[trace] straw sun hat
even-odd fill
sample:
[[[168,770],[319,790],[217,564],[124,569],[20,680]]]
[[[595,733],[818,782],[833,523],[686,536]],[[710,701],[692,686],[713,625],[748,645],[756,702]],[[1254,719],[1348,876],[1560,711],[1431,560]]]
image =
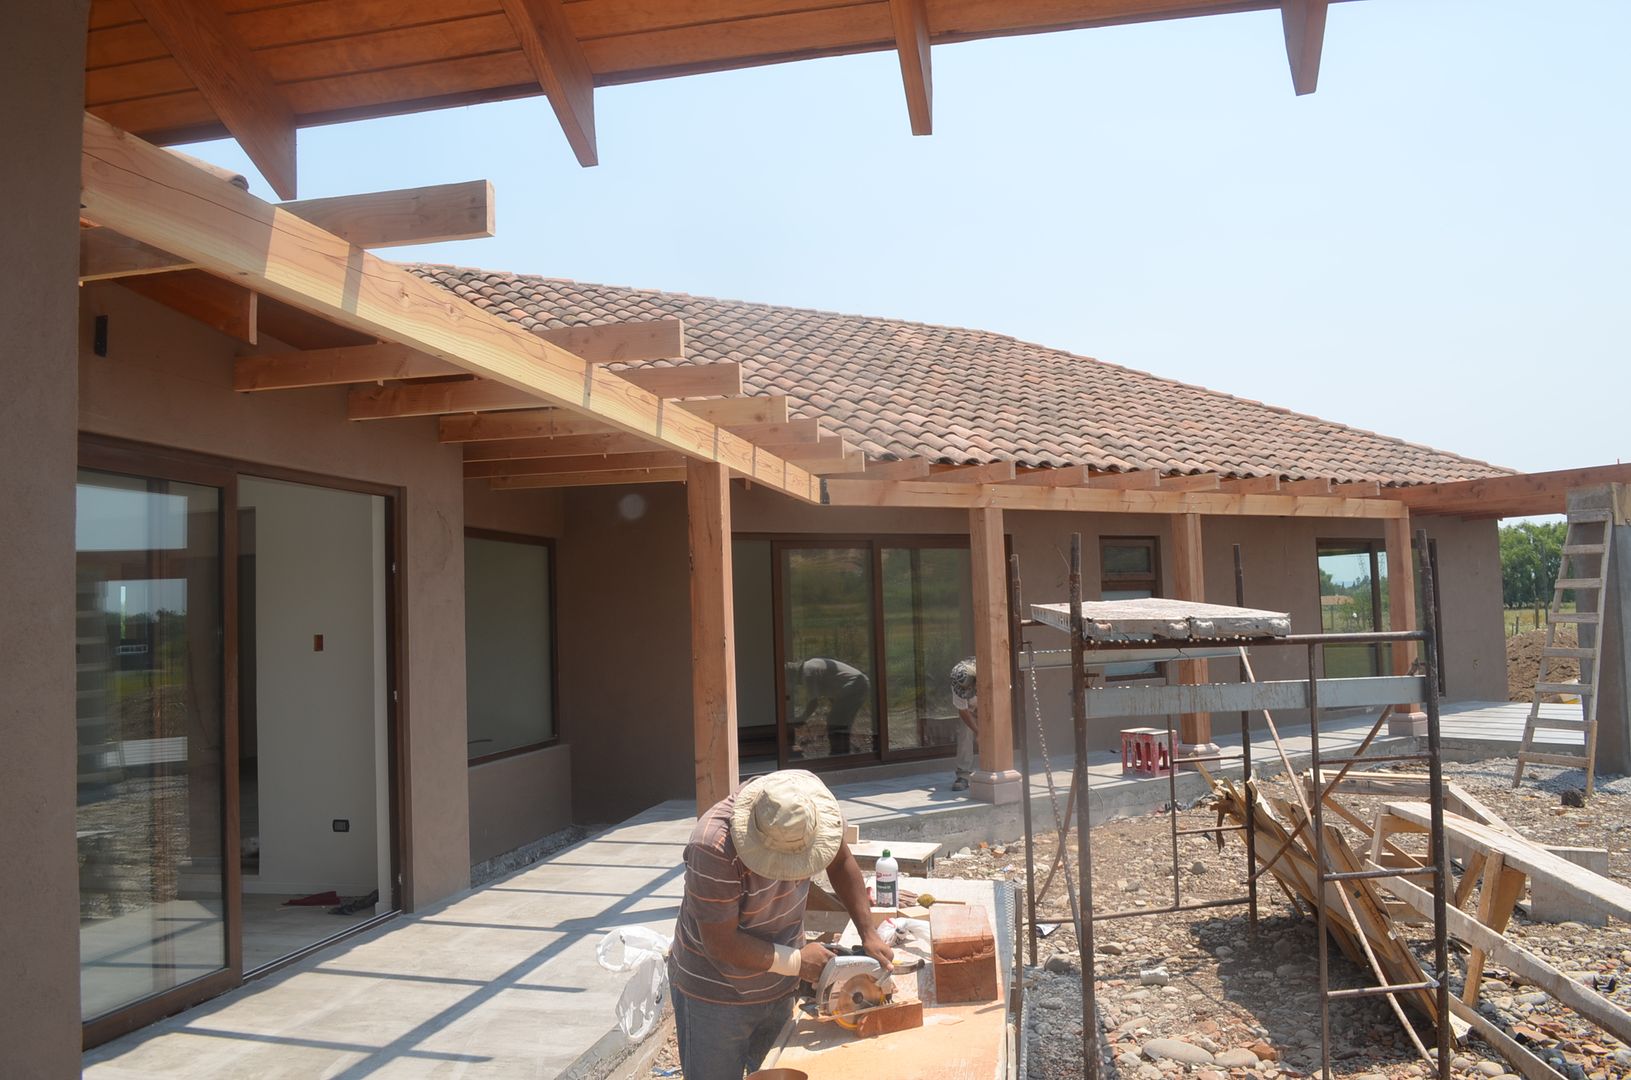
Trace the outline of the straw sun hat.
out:
[[[775,880],[804,880],[826,869],[840,849],[845,824],[838,802],[824,784],[810,772],[802,770],[783,770],[758,777],[745,784],[736,795],[731,818],[731,837],[738,856],[751,872]]]

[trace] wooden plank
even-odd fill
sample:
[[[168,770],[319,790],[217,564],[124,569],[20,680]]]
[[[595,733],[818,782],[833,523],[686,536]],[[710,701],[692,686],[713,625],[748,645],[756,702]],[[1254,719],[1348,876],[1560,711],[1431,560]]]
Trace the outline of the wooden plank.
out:
[[[1169,524],[1173,578],[1172,591],[1176,599],[1194,604],[1205,604],[1204,557],[1202,523],[1199,514],[1185,514],[1172,517]],[[1183,757],[1186,748],[1208,747],[1211,742],[1211,716],[1205,713],[1185,712],[1178,717],[1178,737],[1181,745],[1176,752]],[[1208,662],[1203,660],[1185,660],[1177,663],[1177,681],[1185,686],[1207,682]],[[1185,618],[1192,637],[1202,626],[1192,614]],[[1211,625],[1214,631],[1218,628],[1218,623],[1212,620]]]
[[[785,446],[792,443],[815,442],[824,436],[817,419],[798,419],[779,423],[760,423],[737,425],[728,425],[732,432],[759,445],[767,447],[778,445]]]
[[[1329,0],[1282,0],[1281,9],[1283,30],[1295,94],[1299,95],[1313,94],[1317,85]]]
[[[465,479],[528,476],[544,476],[601,472],[624,472],[632,470],[669,469],[685,466],[685,459],[673,451],[650,451],[601,455],[584,455],[559,457],[466,461],[463,466]]]
[[[418,348],[486,379],[529,391],[541,401],[587,414],[689,456],[719,461],[740,474],[809,502],[820,498],[817,478],[678,405],[668,404],[615,375],[535,336],[507,319],[479,308],[296,217],[187,166],[162,151],[87,114],[83,128],[81,206],[87,219],[196,261],[204,268],[352,329]],[[787,418],[783,415],[752,417],[750,422]]]
[[[467,462],[480,461],[499,461],[593,455],[599,456],[651,452],[653,448],[650,439],[619,432],[579,435],[565,435],[552,438],[524,438],[464,443],[463,460]]]
[[[544,89],[570,146],[581,165],[586,167],[598,164],[594,115],[594,80],[582,47],[559,0],[500,0],[517,33],[523,50],[538,82]]]
[[[865,455],[859,451],[850,451],[841,458],[795,462],[813,474],[823,477],[834,475],[852,474],[856,471],[864,468]]]
[[[618,431],[604,421],[559,409],[532,409],[491,414],[476,414],[442,417],[439,422],[439,439],[445,443],[456,443],[612,433]]]
[[[1450,514],[1500,509],[1504,517],[1566,512],[1566,494],[1570,489],[1616,483],[1631,483],[1631,462],[1585,468],[1503,476],[1450,483],[1418,485],[1388,489],[1385,496],[1400,501],[1418,513]]]
[[[1281,482],[1278,476],[1258,476],[1223,480],[1219,481],[1219,490],[1240,493],[1276,493],[1282,490]]]
[[[844,439],[831,435],[821,435],[814,441],[782,442],[760,440],[757,444],[800,464],[819,462],[841,462],[852,461],[859,452]]]
[[[920,137],[932,134],[932,79],[929,26],[924,0],[888,0],[907,102],[912,133]]]
[[[234,388],[239,393],[339,385],[385,380],[410,379],[461,373],[461,369],[411,348],[396,344],[381,344],[244,356],[234,362]]]
[[[1416,584],[1412,543],[1411,521],[1407,510],[1404,516],[1384,521],[1389,629],[1396,631],[1416,630]],[[1393,674],[1409,673],[1414,659],[1415,644],[1410,642],[1394,642],[1390,647]],[[1413,714],[1422,711],[1420,702],[1402,702],[1405,711]]]
[[[1207,473],[1162,477],[1159,482],[1159,489],[1167,491],[1219,491],[1221,487],[1221,478],[1216,473]]]
[[[972,793],[992,801],[1008,801],[1008,786],[1015,789],[1011,794],[1017,799],[1022,781],[1013,770],[1014,722],[1011,687],[1010,646],[1004,518],[1002,510],[976,509],[969,512],[970,566],[972,585],[974,648],[976,661],[977,723],[979,730],[979,760]]]
[[[1140,514],[1199,514],[1370,519],[1397,517],[1405,511],[1392,500],[1345,499],[1278,495],[1243,495],[1218,492],[1143,491],[1049,488],[1008,484],[976,485],[942,481],[938,478],[918,481],[879,481],[862,478],[827,481],[828,500],[832,505],[965,508],[987,506],[1021,510],[1048,510]]]
[[[748,397],[690,401],[673,407],[671,411],[681,411],[726,429],[745,424],[788,422],[790,418],[788,399],[783,396]]]
[[[936,471],[931,474],[933,479],[940,482],[974,484],[1002,483],[1012,481],[1016,475],[1016,467],[1012,461],[999,461],[982,464],[959,466]]]
[[[926,458],[914,457],[883,461],[869,461],[859,475],[868,480],[879,481],[917,479],[927,478],[930,474],[930,464]]]
[[[275,192],[285,199],[295,198],[297,190],[295,115],[286,98],[234,30],[217,3],[191,3],[186,0],[134,0],[137,8],[220,120],[252,160]]]
[[[1060,487],[1087,486],[1091,478],[1088,466],[1074,465],[1055,468],[1038,469],[1017,474],[1010,483],[1029,486]]]
[[[495,490],[521,490],[599,486],[612,486],[685,482],[688,476],[684,467],[604,471],[570,474],[541,475],[493,478],[489,485]]]
[[[80,229],[80,270],[79,279],[81,283],[190,269],[191,265],[169,253],[134,240],[102,227]]]
[[[1503,855],[1499,852],[1485,853],[1477,917],[1478,921],[1498,933],[1503,933],[1510,921],[1513,908],[1521,896],[1527,879],[1522,872],[1506,868]],[[1474,945],[1470,950],[1461,1000],[1468,1005],[1477,1005],[1486,959],[1486,950]]]
[[[685,357],[684,323],[676,317],[573,326],[561,328],[536,328],[533,333],[592,364],[628,363],[669,359],[677,360]]]
[[[258,296],[254,291],[198,270],[183,270],[174,272],[145,275],[119,280],[122,286],[245,343],[255,345],[258,340]]]
[[[674,399],[734,396],[743,393],[740,363],[723,361],[678,366],[631,368],[619,369],[617,373],[630,382],[661,398]]]
[[[489,237],[495,234],[495,206],[493,185],[485,179],[324,198],[298,200],[281,204],[282,208],[357,246],[369,249]]]
[[[465,379],[461,381],[417,383],[389,386],[358,386],[348,394],[347,419],[355,421],[418,417],[444,414],[524,408],[538,404],[538,397],[529,390],[486,379]]]
[[[701,815],[732,792],[739,780],[736,696],[730,476],[722,465],[688,460],[686,489],[690,574],[694,764],[697,813]]]
[[[1330,485],[1330,494],[1347,498],[1379,497],[1382,492],[1381,485],[1375,481],[1354,481]],[[1300,495],[1308,492],[1293,492]]]
[[[1131,472],[1113,473],[1103,473],[1090,476],[1087,486],[1098,489],[1115,490],[1155,490],[1161,487],[1162,478],[1156,470],[1140,470]]]
[[[1563,1075],[1557,1072],[1500,1027],[1474,1008],[1452,996],[1449,1001],[1452,1014],[1466,1023],[1483,1038],[1496,1048],[1509,1064],[1513,1065],[1526,1080],[1564,1080]]]
[[[1334,494],[1334,486],[1329,479],[1302,479],[1283,482],[1280,486],[1280,490],[1284,493],[1298,495],[1309,495],[1328,496]],[[1358,492],[1349,490],[1341,493],[1350,497],[1357,496]],[[1361,485],[1348,485],[1355,488]]]

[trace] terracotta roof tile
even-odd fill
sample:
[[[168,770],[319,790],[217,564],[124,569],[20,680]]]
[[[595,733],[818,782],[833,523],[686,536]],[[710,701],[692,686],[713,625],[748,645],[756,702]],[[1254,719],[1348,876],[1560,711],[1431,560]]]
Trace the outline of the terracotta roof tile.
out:
[[[1010,459],[1023,466],[1087,465],[1100,470],[1156,469],[1174,473],[1208,472],[1407,484],[1451,481],[1506,474],[1506,468],[990,332],[472,269],[429,265],[410,267],[422,276],[527,327],[560,327],[672,315],[685,320],[689,361],[739,361],[747,393],[787,395],[794,417],[823,417],[826,426],[874,456],[922,456],[956,465]]]

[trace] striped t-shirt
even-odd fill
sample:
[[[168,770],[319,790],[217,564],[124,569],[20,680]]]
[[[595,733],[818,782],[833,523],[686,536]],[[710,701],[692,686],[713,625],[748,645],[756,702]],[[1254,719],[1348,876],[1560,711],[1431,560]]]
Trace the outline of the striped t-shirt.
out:
[[[672,953],[671,977],[674,989],[692,998],[720,1004],[744,1005],[767,1003],[795,992],[798,977],[736,968],[706,955],[700,924],[732,922],[742,931],[778,945],[802,945],[802,924],[808,892],[808,881],[779,881],[755,875],[738,858],[729,829],[735,798],[734,794],[715,805],[700,818],[685,849],[685,886]]]

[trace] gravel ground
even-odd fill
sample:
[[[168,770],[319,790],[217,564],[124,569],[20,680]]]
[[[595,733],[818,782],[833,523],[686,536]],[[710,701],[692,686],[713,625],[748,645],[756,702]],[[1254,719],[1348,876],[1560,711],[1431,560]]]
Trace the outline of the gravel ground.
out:
[[[1265,879],[1259,896],[1260,926],[1253,933],[1244,906],[1096,923],[1098,1004],[1116,1074],[1150,1080],[1187,1074],[1203,1080],[1231,1077],[1292,1077],[1318,1073],[1320,1024],[1314,923],[1296,916],[1277,886]],[[1521,832],[1540,843],[1607,848],[1612,878],[1631,881],[1631,778],[1599,779],[1597,794],[1583,810],[1560,806],[1562,791],[1583,786],[1580,772],[1537,767],[1519,791],[1508,788],[1514,762],[1509,759],[1446,765],[1445,772]],[[1056,880],[1042,903],[1039,920],[1058,920],[1060,928],[1041,941],[1026,998],[1030,1080],[1081,1076],[1080,968],[1063,883]],[[1631,1050],[1492,964],[1486,968],[1481,1007],[1573,1080],[1614,1080],[1631,1075]],[[1161,908],[1173,900],[1168,816],[1162,813],[1094,828],[1094,894],[1098,911]],[[1522,905],[1507,934],[1565,971],[1597,981],[1598,990],[1624,1008],[1631,1009],[1631,926],[1530,923]],[[1332,1003],[1334,1073],[1397,1080],[1429,1074],[1384,999]],[[1221,854],[1208,837],[1179,839],[1180,884],[1185,902],[1232,897],[1244,892],[1244,849],[1238,834],[1228,834]],[[1025,852],[1020,842],[942,856],[934,876],[1024,879]],[[1509,1076],[1509,1068],[1492,1047],[1474,1035],[1452,1064],[1456,1076],[1479,1079]],[[1330,949],[1332,986],[1366,986],[1369,974]],[[1430,968],[1430,927],[1407,927],[1402,932]],[[1180,829],[1215,824],[1215,814],[1204,805],[1180,811]],[[1055,843],[1039,836],[1034,854],[1039,878],[1045,874]],[[1452,992],[1460,991],[1466,955],[1452,943]],[[1344,798],[1363,817],[1379,799]]]

